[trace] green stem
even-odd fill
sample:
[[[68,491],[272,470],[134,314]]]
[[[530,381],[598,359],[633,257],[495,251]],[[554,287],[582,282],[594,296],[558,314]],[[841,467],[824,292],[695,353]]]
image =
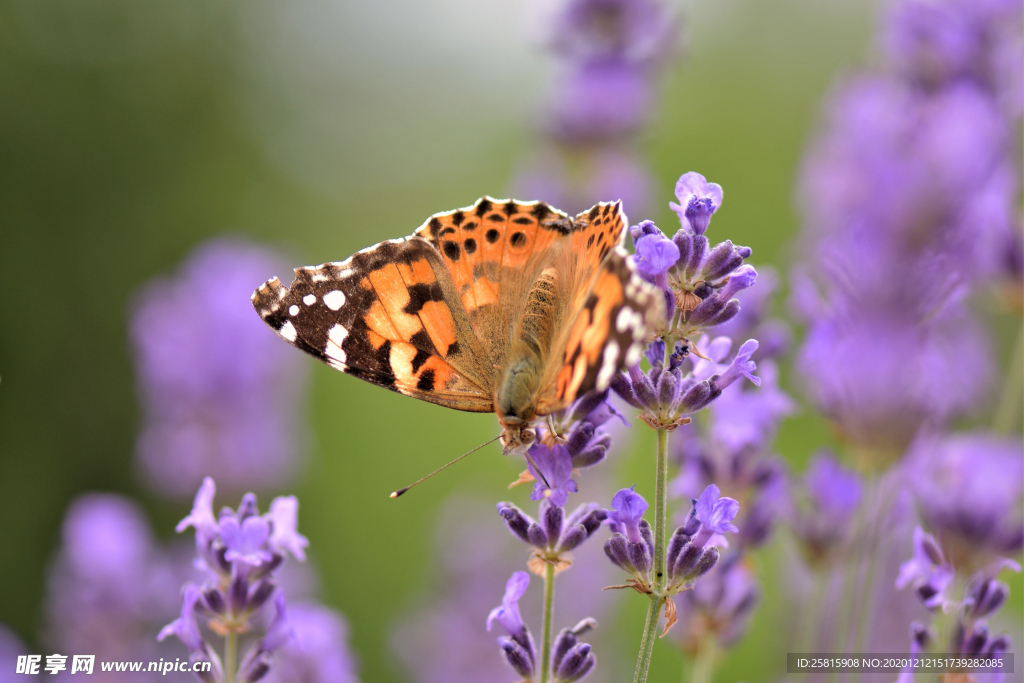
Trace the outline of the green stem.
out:
[[[709,636],[703,640],[695,658],[692,673],[691,683],[711,683],[718,659],[718,648],[716,638],[712,635]]]
[[[542,624],[540,683],[547,683],[550,674],[552,639],[553,605],[553,600],[555,577],[555,565],[548,563],[545,566],[544,583],[545,581],[544,594],[543,620]]]
[[[635,683],[646,683],[653,647],[656,637],[661,601],[658,597],[651,594],[638,659],[633,681]]]
[[[999,402],[995,414],[993,427],[996,432],[1008,434],[1013,432],[1022,411],[1022,399],[1024,399],[1024,384],[1020,381],[1024,371],[1024,324],[1018,330],[1010,361],[1010,368],[1005,378]]]
[[[225,683],[234,683],[237,675],[237,661],[238,635],[233,631],[229,631],[226,636],[225,641],[224,669]]]
[[[666,572],[666,542],[668,458],[667,447],[667,429],[657,429],[657,447],[655,509],[653,536],[655,549],[654,558],[652,595],[641,643],[641,648],[634,677],[634,683],[645,683],[656,636],[660,607],[663,601],[661,592],[664,587]]]

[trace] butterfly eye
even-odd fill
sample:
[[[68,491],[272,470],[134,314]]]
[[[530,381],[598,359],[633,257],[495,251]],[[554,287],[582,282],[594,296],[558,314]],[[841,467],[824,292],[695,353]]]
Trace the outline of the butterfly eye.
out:
[[[535,432],[529,429],[525,429],[521,431],[521,441],[524,445],[528,445],[534,442],[535,436]]]

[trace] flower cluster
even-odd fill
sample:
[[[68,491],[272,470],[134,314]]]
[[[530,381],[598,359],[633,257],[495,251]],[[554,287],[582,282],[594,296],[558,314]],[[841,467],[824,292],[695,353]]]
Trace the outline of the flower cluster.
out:
[[[177,525],[176,531],[194,528],[197,553],[196,565],[207,577],[202,585],[192,582],[185,584],[181,616],[160,631],[159,640],[174,635],[189,649],[192,661],[210,662],[213,668],[203,679],[210,681],[230,680],[251,683],[264,677],[270,669],[271,655],[292,639],[292,629],[287,616],[284,593],[276,586],[275,574],[289,554],[302,562],[308,541],[296,531],[298,503],[294,497],[278,497],[273,500],[268,513],[260,516],[254,494],[245,494],[237,511],[224,507],[217,518],[213,515],[214,481],[207,477],[196,496],[192,512]],[[275,615],[241,662],[235,661],[238,635],[250,633],[264,617],[262,607],[272,603]],[[216,654],[199,627],[199,616],[204,618],[213,632],[227,639],[224,661]]]
[[[200,246],[183,265],[179,274],[152,282],[139,294],[132,312],[131,333],[144,422],[137,446],[137,456],[151,486],[165,495],[183,497],[191,494],[207,474],[214,477],[225,489],[236,493],[280,485],[294,474],[303,438],[297,411],[306,376],[302,360],[278,340],[252,312],[248,299],[254,286],[281,267],[277,255],[243,241],[222,239]]]
[[[958,602],[950,593],[957,582],[956,571],[948,561],[935,537],[916,527],[913,539],[913,557],[902,565],[896,584],[897,588],[911,587],[925,606],[942,617],[937,621],[945,621],[946,646],[937,643],[936,631],[942,624],[935,624],[930,628],[918,622],[911,623],[911,654],[938,647],[942,652],[958,655],[991,657],[1008,651],[1010,646],[1009,636],[992,634],[985,620],[1000,609],[1009,595],[1009,586],[996,578],[1003,568],[1021,572],[1020,564],[1000,557],[978,570],[967,579],[962,597]],[[900,683],[907,683],[912,680],[913,669],[908,667],[900,678]]]
[[[657,586],[651,574],[654,558],[657,551],[650,524],[643,517],[648,508],[647,501],[632,488],[622,489],[612,498],[612,510],[608,511],[607,522],[613,533],[604,546],[605,553],[614,565],[633,575],[626,585],[642,593],[660,592],[660,597],[666,598],[667,631],[675,621],[671,596],[691,588],[696,580],[709,572],[719,562],[720,552],[717,546],[728,545],[723,534],[739,530],[732,522],[739,511],[739,504],[736,500],[721,496],[717,486],[709,485],[697,500],[693,500],[693,509],[686,523],[674,531],[665,550],[667,580],[663,586]]]
[[[498,642],[507,662],[520,676],[529,681],[535,681],[535,674],[539,673],[539,663],[533,639],[521,616],[518,603],[526,592],[530,582],[529,573],[520,571],[514,573],[507,582],[501,605],[491,611],[487,619],[487,630],[490,631],[494,623],[499,623],[509,635],[499,637]],[[579,680],[591,672],[597,662],[589,644],[579,642],[578,637],[597,626],[593,619],[585,619],[572,628],[563,629],[554,640],[551,653],[550,679],[558,683],[569,683]]]
[[[714,572],[695,584],[692,589],[679,594],[675,599],[680,626],[678,640],[684,652],[692,656],[696,655],[711,637],[719,647],[730,647],[743,636],[759,602],[761,593],[757,579],[738,553],[733,553],[722,559]]]
[[[819,565],[838,559],[839,553],[849,539],[853,520],[861,501],[863,491],[860,477],[855,473],[845,469],[831,452],[823,451],[815,454],[803,478],[803,487],[793,487],[793,495],[787,502],[786,515],[808,561],[813,565]]]

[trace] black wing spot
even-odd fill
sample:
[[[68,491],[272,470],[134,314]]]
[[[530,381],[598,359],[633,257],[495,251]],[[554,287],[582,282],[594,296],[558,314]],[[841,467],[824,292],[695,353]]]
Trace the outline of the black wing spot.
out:
[[[464,240],[463,246],[467,254],[473,254],[476,250],[477,245],[475,240],[471,238]]]
[[[488,243],[492,244],[496,242],[500,237],[500,232],[493,228],[486,232],[485,237]]]
[[[454,228],[450,227],[446,227],[440,231],[439,236],[442,237],[449,234],[455,233],[456,231]]]
[[[513,222],[517,224],[524,225],[532,224],[534,222],[532,219],[525,217],[518,217],[514,219],[513,218]]]
[[[426,369],[419,377],[417,384],[417,389],[424,391],[431,391],[434,389],[435,381],[435,373],[433,369]]]
[[[465,224],[462,228],[463,231],[474,231],[478,226],[478,222],[470,221]]]
[[[592,247],[595,240],[595,235],[591,234],[588,239],[587,243],[586,248],[589,249]]]
[[[460,257],[461,251],[457,243],[453,241],[446,241],[443,245],[443,250],[448,259],[452,261],[457,261]]]
[[[431,356],[431,354],[419,348],[411,363],[413,372],[416,373]]]
[[[515,232],[510,238],[510,244],[514,247],[518,248],[523,246],[526,242],[526,237],[525,233],[521,232]]]
[[[430,232],[433,237],[437,237],[439,232],[441,228],[441,224],[439,220],[435,217],[430,219],[429,224]]]
[[[492,204],[489,200],[481,199],[478,203],[475,212],[478,217],[481,217],[492,209]]]
[[[447,349],[444,355],[447,357],[451,356],[455,354],[458,354],[460,349],[458,341],[453,341],[451,345]]]
[[[569,234],[573,228],[572,219],[567,218],[540,224],[546,229],[555,231],[564,236]]]
[[[455,226],[459,226],[463,222],[465,217],[463,211],[456,211],[452,216],[452,221]]]
[[[503,211],[507,214],[505,215],[511,216],[516,213],[518,208],[514,201],[508,201],[503,207]]]
[[[601,208],[599,205],[595,205],[588,213],[588,217],[590,221],[594,221],[600,214]]]
[[[499,213],[492,213],[487,216],[487,220],[495,222],[503,222],[507,219]]]
[[[429,284],[423,283],[414,284],[408,287],[409,301],[403,308],[403,312],[410,315],[417,314],[428,301],[442,301],[444,297],[443,291],[438,283],[434,282]]]
[[[531,211],[532,215],[536,217],[538,221],[542,220],[545,217],[551,213],[551,209],[546,204],[542,203],[538,203]]]

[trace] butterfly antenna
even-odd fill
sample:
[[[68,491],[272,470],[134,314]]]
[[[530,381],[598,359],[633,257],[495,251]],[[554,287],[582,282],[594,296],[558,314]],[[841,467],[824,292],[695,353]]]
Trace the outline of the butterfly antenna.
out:
[[[492,443],[500,438],[500,435],[474,448],[444,465],[416,481],[408,486],[399,489],[392,492],[389,497],[393,499],[398,497],[404,494],[414,487],[437,474],[471,454]]]

